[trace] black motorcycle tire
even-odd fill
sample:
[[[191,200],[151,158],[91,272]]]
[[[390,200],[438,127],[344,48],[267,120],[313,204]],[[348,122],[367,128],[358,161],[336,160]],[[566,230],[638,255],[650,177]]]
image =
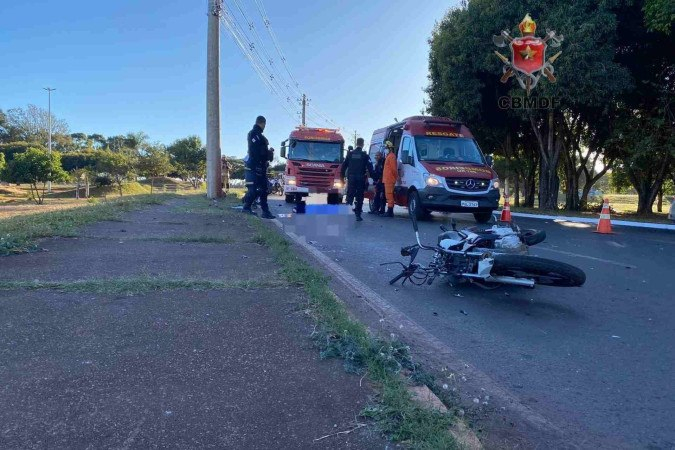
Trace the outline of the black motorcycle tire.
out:
[[[533,246],[544,241],[546,238],[546,233],[544,230],[526,229],[521,229],[520,236],[522,242],[529,246]]]
[[[533,279],[536,284],[560,287],[575,287],[583,285],[586,279],[585,273],[580,269],[568,264],[552,260],[530,256],[499,254],[494,256],[494,264],[491,273],[494,275]]]

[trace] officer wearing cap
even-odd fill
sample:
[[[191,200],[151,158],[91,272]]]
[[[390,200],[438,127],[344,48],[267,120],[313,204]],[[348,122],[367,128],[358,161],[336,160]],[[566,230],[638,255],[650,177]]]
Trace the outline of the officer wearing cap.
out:
[[[344,181],[346,173],[348,176],[348,198],[353,198],[355,205],[354,211],[356,216],[356,221],[363,221],[361,215],[365,188],[368,174],[374,178],[374,171],[372,163],[368,154],[363,151],[364,142],[363,138],[358,138],[356,142],[356,148],[349,153],[342,166],[341,171],[341,176]]]
[[[257,196],[260,200],[260,204],[262,211],[261,218],[272,219],[276,217],[271,213],[267,202],[268,186],[267,171],[269,164],[273,159],[274,153],[274,149],[269,147],[269,143],[267,139],[263,134],[266,124],[266,119],[262,116],[258,116],[252,130],[248,134],[247,138],[248,148],[247,160],[245,170],[245,175],[247,190],[243,212],[254,215],[256,214],[250,209]]]

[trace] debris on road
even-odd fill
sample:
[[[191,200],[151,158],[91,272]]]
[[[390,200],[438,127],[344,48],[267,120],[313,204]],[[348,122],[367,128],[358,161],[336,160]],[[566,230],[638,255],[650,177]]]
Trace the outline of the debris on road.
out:
[[[460,313],[465,314],[463,315],[468,316],[468,313],[463,310],[460,310]]]

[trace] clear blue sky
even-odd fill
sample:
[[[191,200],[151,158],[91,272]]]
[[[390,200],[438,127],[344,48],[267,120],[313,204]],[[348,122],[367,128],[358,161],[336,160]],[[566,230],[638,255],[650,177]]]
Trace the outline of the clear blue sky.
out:
[[[152,140],[167,143],[193,133],[205,138],[206,0],[120,0],[95,2],[82,0],[34,1],[4,1],[0,18],[0,108],[6,109],[34,104],[47,107],[46,85],[57,89],[52,98],[53,113],[67,121],[72,132],[100,133],[106,136],[144,130]],[[418,114],[422,108],[427,74],[428,38],[436,21],[456,2],[437,0],[343,0],[339,2],[326,0],[262,0],[294,76],[315,106],[323,113],[345,128],[345,136],[356,130],[368,141],[373,130],[407,116]],[[258,113],[268,118],[266,134],[276,149],[296,124],[281,107],[278,101],[262,83],[224,28],[221,34],[221,62],[222,148],[225,155],[244,155],[246,134]],[[263,26],[253,0],[237,0],[256,25],[269,53],[277,54]],[[235,0],[225,0],[238,17]]]

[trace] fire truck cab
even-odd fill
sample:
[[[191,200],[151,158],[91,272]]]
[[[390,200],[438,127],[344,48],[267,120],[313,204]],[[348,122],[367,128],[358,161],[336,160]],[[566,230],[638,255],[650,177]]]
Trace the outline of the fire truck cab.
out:
[[[498,175],[491,167],[492,163],[491,157],[485,157],[478,146],[470,131],[463,123],[440,117],[414,116],[374,132],[370,144],[369,154],[374,161],[376,151],[381,151],[386,156],[385,141],[391,141],[396,150],[400,179],[395,188],[395,203],[400,206],[407,206],[420,220],[428,217],[431,211],[473,213],[475,220],[480,223],[488,222],[491,218],[493,210],[497,209],[500,196]],[[366,196],[370,199],[372,208],[373,193],[371,188]]]
[[[312,193],[327,194],[327,204],[338,204],[342,202],[344,191],[340,174],[341,165],[344,159],[344,139],[338,130],[319,128],[298,127],[290,133],[288,140],[282,142],[280,155],[287,160],[284,179],[284,194],[287,203],[296,202]]]

